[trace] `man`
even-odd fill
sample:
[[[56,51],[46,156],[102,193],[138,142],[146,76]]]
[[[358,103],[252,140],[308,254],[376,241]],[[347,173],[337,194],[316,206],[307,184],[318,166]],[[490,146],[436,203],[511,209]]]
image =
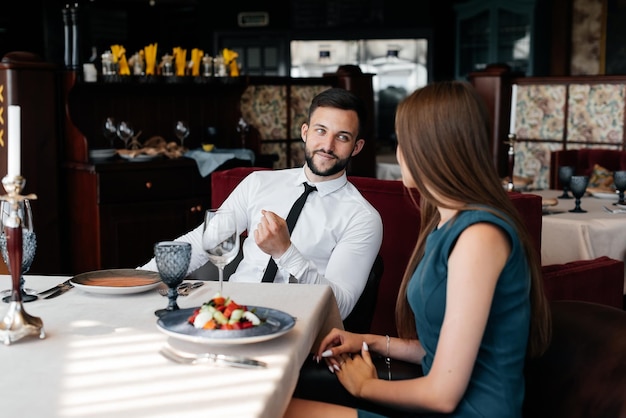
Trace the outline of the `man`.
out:
[[[363,290],[382,241],[382,221],[379,214],[347,179],[346,168],[351,158],[362,150],[365,140],[359,136],[363,130],[367,113],[364,103],[354,93],[338,88],[331,88],[320,93],[313,100],[309,109],[308,120],[301,126],[301,135],[305,145],[305,165],[299,168],[253,172],[238,185],[221,207],[235,210],[239,232],[248,231],[250,236],[243,242],[243,259],[228,281],[261,282],[271,256],[278,268],[273,282],[282,283],[329,284],[335,295],[341,315],[345,319],[352,310]],[[192,243],[193,251],[189,272],[196,270],[209,260],[202,247],[202,224],[192,231],[178,239]],[[293,204],[303,192],[305,182],[317,188],[308,197],[294,229],[290,236],[285,218]],[[152,260],[141,269],[157,270]]]

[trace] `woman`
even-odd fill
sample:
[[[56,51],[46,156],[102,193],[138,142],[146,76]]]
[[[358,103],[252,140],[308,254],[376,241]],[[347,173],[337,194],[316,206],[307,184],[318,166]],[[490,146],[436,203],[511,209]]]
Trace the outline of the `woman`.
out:
[[[534,356],[542,353],[548,345],[550,333],[550,316],[541,281],[541,270],[536,251],[516,209],[501,184],[492,161],[488,117],[484,103],[469,83],[451,81],[431,84],[416,91],[398,105],[395,126],[398,142],[397,155],[404,185],[420,192],[421,231],[400,288],[396,310],[399,338],[367,334],[363,335],[334,329],[323,340],[316,354],[318,361],[324,359],[345,388],[354,396],[406,411],[406,416],[446,415],[458,417],[521,417],[524,392],[523,369],[526,355]],[[407,380],[391,381],[378,379],[368,350],[397,359],[421,364],[425,376]],[[371,412],[294,398],[286,413],[286,417],[379,417]]]

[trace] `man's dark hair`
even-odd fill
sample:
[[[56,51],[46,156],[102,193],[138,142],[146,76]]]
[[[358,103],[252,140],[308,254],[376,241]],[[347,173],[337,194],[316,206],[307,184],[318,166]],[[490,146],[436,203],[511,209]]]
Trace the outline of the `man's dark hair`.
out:
[[[311,116],[318,107],[325,107],[336,108],[344,110],[354,110],[357,114],[359,125],[359,131],[357,137],[365,130],[365,126],[367,119],[367,110],[364,101],[359,97],[353,93],[342,88],[331,88],[326,90],[325,90],[314,97],[309,108],[308,121],[310,124]]]

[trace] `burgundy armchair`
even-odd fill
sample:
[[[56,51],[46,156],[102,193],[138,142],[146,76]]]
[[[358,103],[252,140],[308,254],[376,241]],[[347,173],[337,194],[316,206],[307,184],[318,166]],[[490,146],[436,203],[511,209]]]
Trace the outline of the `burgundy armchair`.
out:
[[[380,252],[384,265],[384,269],[379,285],[370,332],[380,334],[397,335],[394,314],[397,294],[403,274],[417,238],[420,221],[419,213],[414,207],[407,190],[400,181],[381,180],[372,178],[350,176],[350,180],[379,212],[383,221],[383,239]],[[623,261],[613,260],[606,257],[596,259],[543,267],[545,288],[548,298],[552,300],[570,299],[598,303],[623,309]],[[542,205],[540,196],[513,192],[511,198],[523,217],[539,253],[541,248]],[[249,167],[238,167],[212,173],[212,206],[218,207],[242,179],[252,171],[267,168]]]
[[[626,402],[623,394],[626,389],[626,313],[622,308],[624,262],[603,257],[596,259],[543,267],[545,292],[551,301],[554,337],[547,353],[540,358],[528,362],[525,374],[527,380],[523,417],[584,417],[589,416],[626,417]],[[379,212],[383,220],[383,240],[380,252],[384,267],[378,290],[370,333],[397,335],[394,314],[397,294],[404,270],[417,238],[420,218],[402,182],[350,176],[352,182]],[[369,409],[393,417],[398,411],[352,397],[322,363],[305,361],[294,394],[299,397],[326,401]],[[541,197],[531,194],[511,193],[511,198],[522,215],[540,253],[542,217]],[[237,184],[251,171],[260,168],[236,168],[212,173],[212,205],[219,206]],[[394,360],[391,366],[394,380],[414,377],[422,374],[419,366]],[[380,378],[386,378],[388,372],[382,357],[374,357]]]

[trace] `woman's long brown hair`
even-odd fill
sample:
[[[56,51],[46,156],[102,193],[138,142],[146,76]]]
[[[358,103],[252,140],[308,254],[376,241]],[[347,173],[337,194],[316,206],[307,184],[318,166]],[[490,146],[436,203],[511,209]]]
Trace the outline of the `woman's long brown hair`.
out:
[[[489,118],[484,102],[469,83],[457,81],[436,82],[417,90],[401,102],[397,108],[395,126],[398,142],[408,172],[415,181],[420,197],[419,207],[421,215],[420,233],[415,248],[407,266],[399,292],[396,308],[396,320],[399,336],[403,338],[415,338],[416,334],[414,318],[406,297],[406,287],[417,265],[423,256],[426,237],[440,221],[436,206],[449,207],[436,199],[428,188],[446,201],[464,202],[465,206],[452,208],[462,210],[474,210],[477,204],[495,209],[494,213],[508,222],[512,221],[521,241],[529,263],[531,274],[531,319],[528,352],[531,356],[539,355],[548,347],[551,331],[551,320],[549,308],[543,289],[541,267],[538,253],[516,208],[504,189],[496,171],[491,152]]]

